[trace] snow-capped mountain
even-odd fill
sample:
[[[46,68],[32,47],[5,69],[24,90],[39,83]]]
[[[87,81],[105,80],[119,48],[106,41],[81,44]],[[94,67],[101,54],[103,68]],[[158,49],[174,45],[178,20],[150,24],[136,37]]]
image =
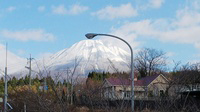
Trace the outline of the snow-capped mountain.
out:
[[[119,71],[127,71],[129,70],[129,66],[130,54],[118,47],[114,46],[106,46],[102,41],[98,40],[84,40],[77,43],[76,43],[71,47],[67,49],[64,49],[56,53],[48,58],[48,59],[40,61],[40,65],[42,65],[51,70],[56,71],[60,71],[69,69],[73,69],[76,65],[77,67],[77,74],[82,74],[86,75],[90,71],[103,71],[108,72],[106,71],[112,72],[116,72],[116,68]]]
[[[7,53],[7,72],[8,74],[12,74],[16,72],[18,72],[23,69],[24,69],[25,66],[27,61],[26,60],[26,59],[21,58],[16,55],[15,54],[10,52],[9,50]],[[5,70],[6,62],[6,50],[5,46],[0,45],[0,57],[1,55],[0,60],[0,77],[3,76]]]
[[[104,44],[101,40],[84,40],[77,43],[76,43],[69,48],[64,49],[50,56],[50,57],[38,60],[39,59],[35,59],[35,61],[32,61],[32,77],[40,71],[49,70],[53,74],[58,71],[67,71],[71,71],[71,73],[76,66],[75,76],[76,75],[78,75],[87,76],[88,72],[95,71],[116,72],[116,70],[119,71],[129,71],[130,54],[128,53],[124,50],[118,47],[114,46],[108,46]],[[11,76],[16,75],[14,76],[20,77],[24,76],[28,74],[28,70],[24,67],[27,66],[27,60],[19,57],[12,53],[8,51],[8,73]],[[0,70],[4,72],[5,66],[5,56],[6,52],[4,46],[0,46],[0,53],[1,57],[0,62]],[[1,73],[1,77],[2,75],[4,73]]]

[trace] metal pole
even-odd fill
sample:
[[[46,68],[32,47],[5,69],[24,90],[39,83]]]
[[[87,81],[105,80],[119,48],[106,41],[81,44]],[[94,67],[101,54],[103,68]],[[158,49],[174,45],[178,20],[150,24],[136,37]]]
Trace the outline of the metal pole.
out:
[[[134,112],[134,74],[133,59],[133,52],[132,48],[128,42],[127,42],[123,39],[119,37],[113,35],[105,34],[101,34],[89,33],[85,35],[88,39],[90,39],[94,38],[94,37],[99,35],[100,36],[106,36],[116,38],[126,43],[130,49],[131,53],[131,75],[130,73],[131,77],[131,112]]]
[[[73,105],[73,81],[71,77],[71,105]]]
[[[47,90],[47,86],[46,77],[44,77],[44,92],[48,91]]]
[[[29,67],[29,86],[31,89],[31,60],[32,62],[31,54],[30,54]]]
[[[5,88],[4,93],[4,112],[6,112],[7,108],[7,95],[8,97],[7,90],[7,67],[5,67],[5,85],[4,90]]]
[[[26,103],[24,103],[24,112],[26,112]]]
[[[134,112],[134,73],[133,60],[133,52],[131,48],[131,75],[132,73],[131,78],[132,83],[131,88],[131,108],[132,112]]]
[[[8,111],[7,110],[7,95],[8,97],[7,90],[7,42],[6,44],[6,61],[5,74],[5,81],[4,94],[4,112]]]

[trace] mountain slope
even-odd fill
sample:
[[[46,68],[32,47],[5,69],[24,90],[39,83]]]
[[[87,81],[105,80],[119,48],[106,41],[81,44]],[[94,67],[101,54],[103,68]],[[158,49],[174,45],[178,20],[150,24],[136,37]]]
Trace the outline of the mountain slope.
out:
[[[77,69],[78,74],[83,74],[87,75],[88,71],[103,71],[116,72],[116,71],[113,67],[119,70],[120,71],[125,71],[129,70],[128,65],[129,59],[130,61],[130,56],[127,52],[120,48],[115,46],[109,47],[103,44],[103,42],[99,40],[84,40],[77,43],[76,43],[71,47],[67,49],[64,49],[56,53],[43,62],[44,62],[44,66],[52,70],[58,71],[65,70],[70,68],[74,68],[74,66],[78,64]]]
[[[26,60],[26,59],[21,58],[14,54],[8,51],[7,54],[7,69],[8,73],[7,71],[8,74],[12,74],[16,72],[18,72],[23,69],[24,69],[25,66],[27,61]],[[0,62],[0,76],[3,76],[5,70],[6,62],[6,50],[4,46],[0,45],[0,57],[1,55]]]

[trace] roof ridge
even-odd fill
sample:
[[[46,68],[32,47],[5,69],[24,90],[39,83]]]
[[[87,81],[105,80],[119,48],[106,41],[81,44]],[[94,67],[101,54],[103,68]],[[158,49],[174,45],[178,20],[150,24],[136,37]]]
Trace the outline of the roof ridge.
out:
[[[122,78],[114,77],[109,77],[111,78],[106,78],[107,81],[112,85],[131,85],[131,81],[130,78],[124,78],[120,77]],[[141,80],[134,81],[135,84],[133,85],[138,86],[147,86],[161,74],[156,74],[151,76],[146,76],[146,77],[139,79]]]

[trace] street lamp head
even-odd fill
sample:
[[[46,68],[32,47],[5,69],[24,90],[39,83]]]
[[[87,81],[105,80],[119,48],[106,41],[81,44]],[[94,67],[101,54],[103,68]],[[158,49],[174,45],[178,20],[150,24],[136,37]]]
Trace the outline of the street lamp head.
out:
[[[88,33],[85,35],[88,39],[92,39],[96,36],[98,35],[93,33]]]

